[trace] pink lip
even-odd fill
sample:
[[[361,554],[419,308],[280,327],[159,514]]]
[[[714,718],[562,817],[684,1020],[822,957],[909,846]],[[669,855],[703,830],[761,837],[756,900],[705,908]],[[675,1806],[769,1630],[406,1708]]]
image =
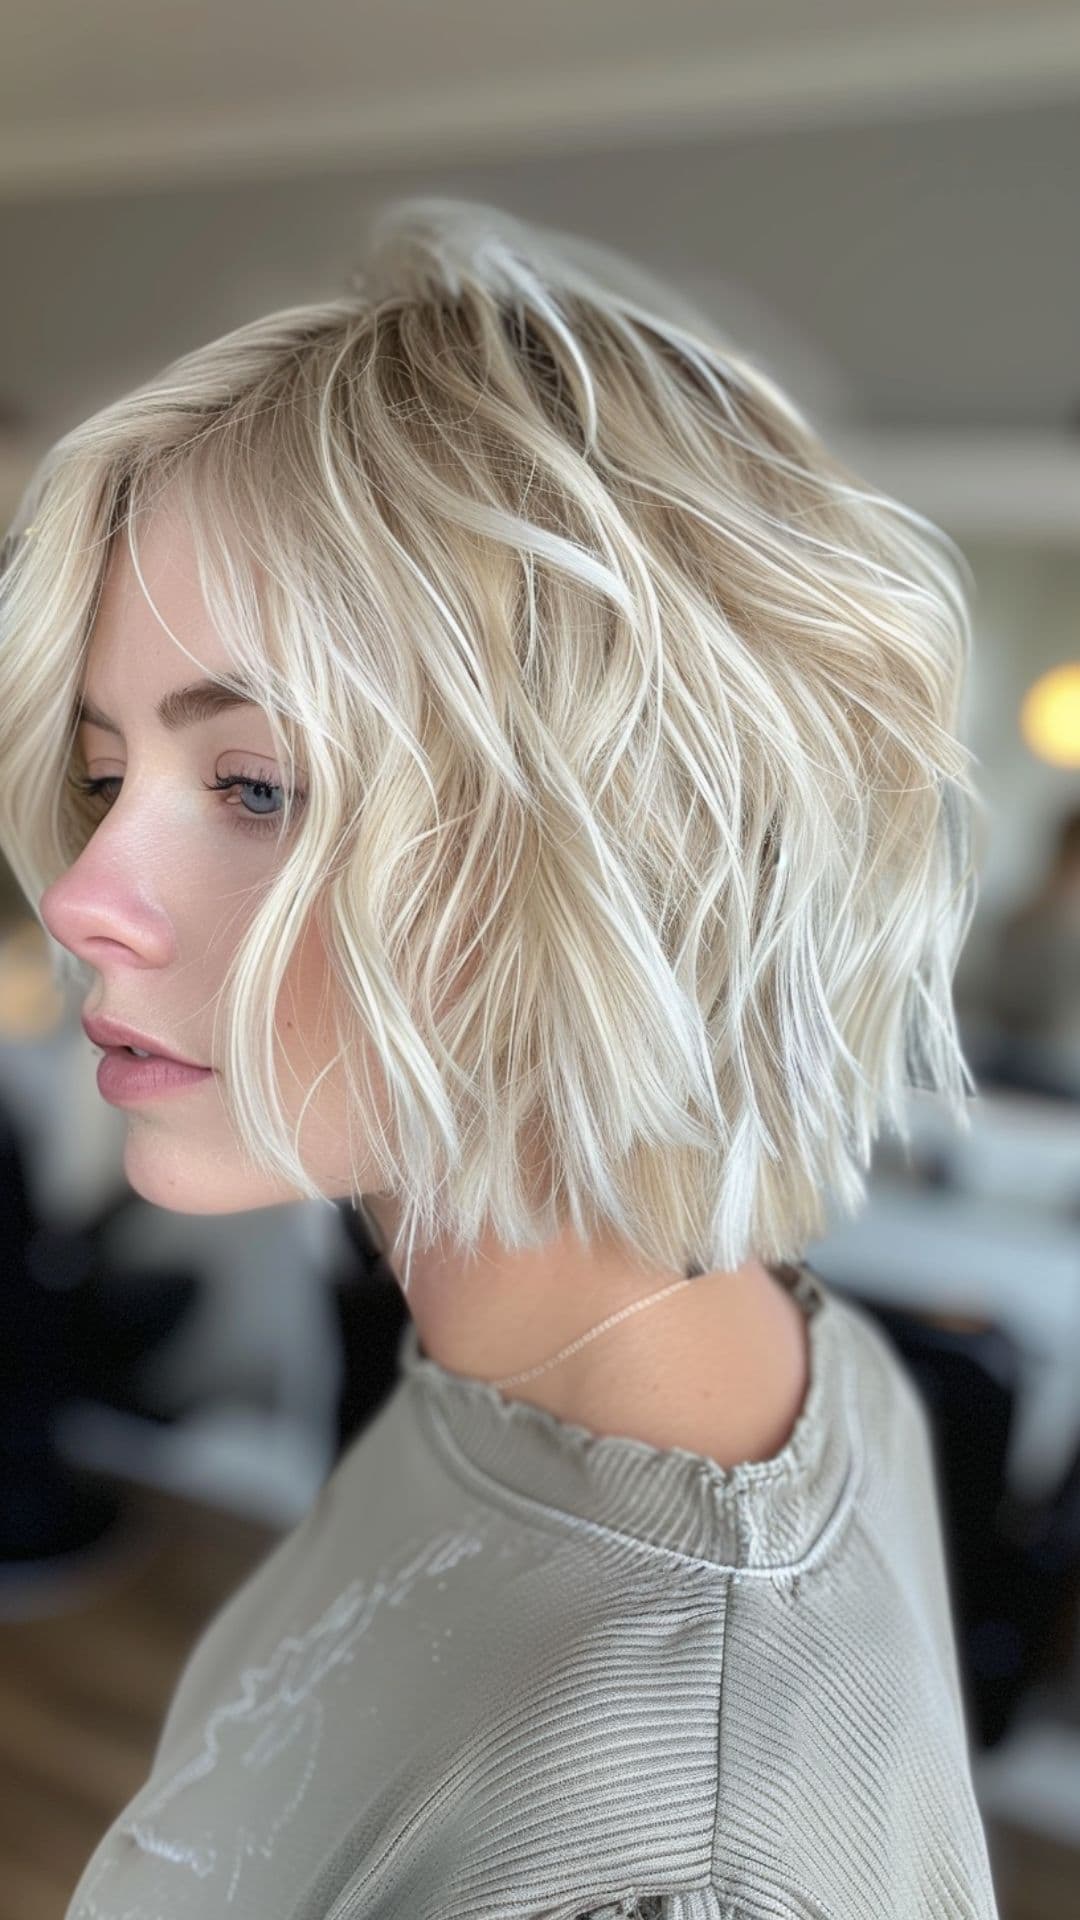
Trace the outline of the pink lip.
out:
[[[97,1067],[97,1085],[102,1096],[112,1104],[122,1106],[181,1092],[213,1077],[213,1071],[159,1055],[144,1059],[133,1056],[122,1047],[109,1047]]]
[[[153,1037],[142,1033],[106,1016],[82,1014],[82,1026],[92,1043],[107,1049],[129,1046],[135,1047],[158,1058],[191,1068],[199,1065],[185,1059]]]

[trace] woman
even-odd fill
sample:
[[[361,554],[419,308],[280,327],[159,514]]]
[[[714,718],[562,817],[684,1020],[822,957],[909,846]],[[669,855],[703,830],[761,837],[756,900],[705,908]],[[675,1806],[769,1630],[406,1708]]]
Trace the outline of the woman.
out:
[[[273,314],[192,353],[62,438],[32,479],[9,537],[0,604],[0,844],[80,987],[105,1095],[128,1112],[124,1171],[139,1194],[166,1208],[210,1213],[305,1199],[364,1206],[408,1298],[402,1378],[304,1517],[209,1626],[179,1679],[146,1783],[99,1843],[68,1919],[393,1920],[993,1916],[992,1882],[971,1780],[928,1426],[914,1389],[872,1318],[828,1289],[803,1256],[835,1205],[857,1207],[875,1134],[915,1081],[968,1115],[949,981],[973,911],[968,755],[953,734],[970,639],[963,577],[944,535],[855,481],[762,370],[627,261],[479,204],[414,198],[386,206],[344,298]],[[188,1066],[132,1060],[122,1041]]]

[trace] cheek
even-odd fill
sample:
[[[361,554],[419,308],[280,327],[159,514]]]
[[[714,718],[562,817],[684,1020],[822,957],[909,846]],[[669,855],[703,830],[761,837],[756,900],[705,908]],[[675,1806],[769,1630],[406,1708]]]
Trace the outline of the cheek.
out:
[[[339,1049],[333,1016],[340,989],[318,927],[310,920],[284,975],[275,1018],[277,1060],[284,1106],[292,1119],[301,1113],[299,1150],[306,1169],[330,1197],[345,1196],[365,1184],[365,1124],[349,1126],[349,1097],[347,1071],[340,1061],[326,1071]],[[360,1170],[349,1164],[349,1154],[358,1150],[361,1156]],[[381,1089],[381,1076],[375,1074],[375,1084]]]
[[[307,1086],[313,1073],[324,1065],[335,1049],[333,1010],[336,984],[320,929],[312,915],[294,951],[283,981],[276,1024],[280,1051]]]

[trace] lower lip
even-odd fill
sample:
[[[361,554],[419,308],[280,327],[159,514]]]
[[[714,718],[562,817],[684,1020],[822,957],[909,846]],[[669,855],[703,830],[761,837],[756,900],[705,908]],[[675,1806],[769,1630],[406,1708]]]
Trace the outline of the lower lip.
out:
[[[189,1089],[212,1077],[213,1069],[183,1064],[162,1056],[136,1057],[122,1048],[107,1048],[98,1066],[96,1076],[99,1092],[110,1103],[121,1105],[157,1098]]]

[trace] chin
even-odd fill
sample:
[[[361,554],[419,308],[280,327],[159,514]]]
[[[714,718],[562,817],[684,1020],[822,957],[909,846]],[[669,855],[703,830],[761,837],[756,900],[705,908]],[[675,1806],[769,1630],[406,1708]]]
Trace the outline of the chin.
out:
[[[303,1197],[296,1190],[246,1168],[240,1158],[227,1153],[211,1158],[197,1148],[185,1153],[183,1141],[151,1138],[147,1130],[136,1126],[129,1129],[124,1154],[123,1174],[134,1192],[149,1203],[163,1209],[188,1215],[219,1215],[252,1211],[296,1202]]]

